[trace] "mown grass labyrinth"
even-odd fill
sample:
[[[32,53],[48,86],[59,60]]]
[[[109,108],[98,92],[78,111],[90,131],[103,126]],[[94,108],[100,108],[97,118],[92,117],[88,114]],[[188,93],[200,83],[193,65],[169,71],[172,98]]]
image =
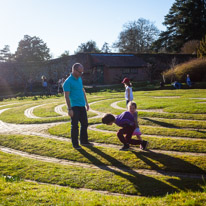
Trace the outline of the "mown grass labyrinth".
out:
[[[116,136],[117,126],[101,125],[101,116],[105,113],[119,114],[125,110],[124,93],[97,93],[87,96],[91,107],[88,113],[89,123],[88,133],[90,142],[94,143],[94,147],[85,147],[81,150],[73,149],[70,139],[70,118],[65,115],[67,111],[63,97],[37,98],[24,98],[0,102],[0,170],[2,175],[0,188],[2,201],[0,205],[6,205],[9,201],[25,205],[31,201],[35,203],[56,204],[63,201],[78,205],[125,205],[127,201],[131,205],[143,204],[154,205],[175,205],[179,202],[183,203],[204,205],[206,198],[206,120],[206,90],[163,90],[159,91],[143,91],[133,92],[138,108],[140,128],[143,134],[142,138],[150,142],[147,152],[133,146],[129,151],[119,151],[121,144]],[[40,194],[32,195],[34,189],[39,190],[44,189],[44,198]],[[71,195],[77,192],[79,196]],[[187,194],[191,197],[184,198]],[[17,187],[22,188],[17,191]],[[25,188],[25,193],[21,191]],[[53,192],[55,187],[57,192]],[[45,183],[44,187],[41,183]]]

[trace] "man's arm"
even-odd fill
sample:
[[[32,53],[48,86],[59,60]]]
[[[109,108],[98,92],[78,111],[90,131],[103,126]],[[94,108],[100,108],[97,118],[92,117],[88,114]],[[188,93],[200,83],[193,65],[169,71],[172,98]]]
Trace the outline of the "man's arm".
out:
[[[66,101],[68,112],[69,116],[72,117],[73,117],[73,110],[72,110],[70,101],[69,96],[70,92],[64,92],[64,96]]]
[[[83,88],[84,95],[86,103],[86,108],[87,112],[89,109],[89,105],[87,100],[86,93],[85,89]]]

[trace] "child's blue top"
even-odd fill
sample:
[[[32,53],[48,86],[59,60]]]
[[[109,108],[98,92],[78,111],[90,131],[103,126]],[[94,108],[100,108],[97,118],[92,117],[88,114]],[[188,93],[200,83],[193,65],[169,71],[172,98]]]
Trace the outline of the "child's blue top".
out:
[[[70,92],[69,97],[71,105],[71,107],[78,106],[85,106],[86,104],[83,90],[83,86],[82,79],[80,77],[77,79],[71,74],[65,81],[63,85],[63,88],[64,92]]]
[[[116,116],[115,120],[115,124],[121,127],[128,126],[134,126],[135,124],[134,118],[132,114],[128,111],[126,111],[121,114],[117,116]]]

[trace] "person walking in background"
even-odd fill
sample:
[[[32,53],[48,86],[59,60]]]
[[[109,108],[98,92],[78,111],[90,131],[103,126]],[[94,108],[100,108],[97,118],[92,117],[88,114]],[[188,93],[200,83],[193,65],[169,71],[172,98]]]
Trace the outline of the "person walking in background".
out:
[[[141,145],[142,149],[145,150],[146,150],[148,143],[147,141],[141,140],[136,140],[132,139],[132,136],[135,129],[136,128],[134,118],[132,114],[128,111],[127,111],[115,117],[114,115],[110,114],[106,114],[102,119],[102,123],[104,124],[111,125],[114,123],[121,128],[117,133],[117,135],[119,139],[123,144],[123,147],[119,150],[128,150],[130,146],[129,146],[130,144],[135,145]]]
[[[187,74],[186,82],[189,87],[193,86],[192,85],[189,74]]]
[[[44,93],[48,93],[48,85],[47,81],[46,76],[43,75],[41,78],[42,80],[42,84],[44,91]]]
[[[89,107],[86,96],[86,93],[83,87],[82,79],[81,77],[84,71],[84,66],[79,63],[75,63],[72,67],[72,72],[70,75],[65,81],[63,85],[64,96],[66,101],[68,112],[68,114],[71,118],[71,136],[72,144],[75,149],[82,149],[80,148],[78,139],[79,131],[78,123],[79,121],[81,125],[80,132],[80,144],[83,145],[87,146],[92,145],[88,140],[88,135],[87,131],[88,123],[87,112],[89,109]]]
[[[128,78],[124,78],[122,82],[125,86],[125,93],[126,105],[131,101],[133,100],[133,96],[132,87],[130,80]]]
[[[49,78],[48,82],[48,86],[49,94],[51,95],[53,92],[54,84],[54,80],[51,78]]]
[[[58,85],[58,93],[62,93],[63,92],[63,88],[62,87],[65,80],[64,78],[60,78],[57,83]]]

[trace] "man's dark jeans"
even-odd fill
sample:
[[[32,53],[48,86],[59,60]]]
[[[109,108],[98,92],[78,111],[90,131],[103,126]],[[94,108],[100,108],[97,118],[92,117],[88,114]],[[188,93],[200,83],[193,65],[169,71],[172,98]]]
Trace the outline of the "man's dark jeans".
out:
[[[76,107],[72,107],[73,113],[74,114],[72,118],[71,119],[71,135],[72,143],[73,147],[77,147],[79,145],[78,140],[79,130],[78,123],[79,121],[81,125],[80,132],[80,142],[81,144],[88,143],[88,134],[87,132],[88,122],[86,108],[84,107],[80,107],[74,106]]]

